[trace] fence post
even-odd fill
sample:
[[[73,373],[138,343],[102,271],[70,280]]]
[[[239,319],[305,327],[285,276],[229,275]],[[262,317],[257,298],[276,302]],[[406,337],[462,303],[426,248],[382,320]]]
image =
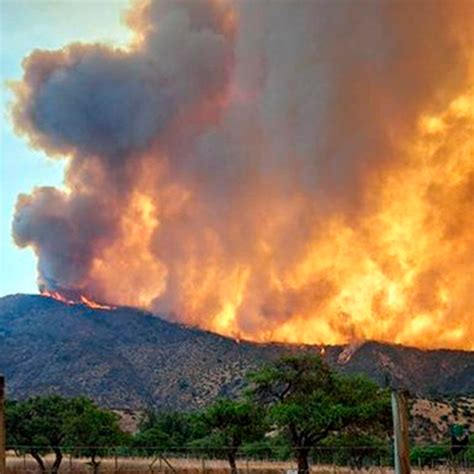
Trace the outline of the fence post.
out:
[[[409,446],[408,433],[409,428],[408,423],[408,414],[407,391],[402,391],[392,390],[391,397],[392,411],[394,434],[395,474],[410,474]]]
[[[0,474],[4,474],[6,471],[6,442],[5,419],[5,381],[4,377],[0,374]]]

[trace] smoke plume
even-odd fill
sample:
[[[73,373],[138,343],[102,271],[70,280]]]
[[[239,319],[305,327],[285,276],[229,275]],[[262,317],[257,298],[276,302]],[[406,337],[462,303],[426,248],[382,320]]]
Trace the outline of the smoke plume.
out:
[[[101,301],[146,307],[172,318],[235,336],[261,340],[331,343],[370,338],[429,347],[474,348],[474,324],[469,300],[474,286],[474,142],[473,45],[474,3],[470,0],[400,2],[394,1],[303,1],[152,0],[134,2],[126,18],[136,37],[125,50],[98,44],[71,44],[58,51],[35,51],[24,60],[24,77],[13,86],[16,96],[11,115],[17,132],[54,159],[66,160],[65,189],[39,187],[18,199],[13,225],[14,240],[20,247],[32,247],[38,256],[39,288],[57,292],[72,292]]]

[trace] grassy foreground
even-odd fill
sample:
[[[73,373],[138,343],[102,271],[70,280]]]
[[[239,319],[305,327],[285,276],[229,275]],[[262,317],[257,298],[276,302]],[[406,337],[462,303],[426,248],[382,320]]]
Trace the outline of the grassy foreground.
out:
[[[169,466],[163,460],[147,458],[106,458],[101,461],[100,473],[109,474],[155,473],[178,474],[229,474],[230,470],[227,460],[218,460],[184,459],[168,458]],[[296,469],[295,462],[290,462],[237,460],[237,467],[240,474],[286,474],[287,471]],[[6,474],[16,474],[37,473],[37,464],[29,457],[17,457],[11,454],[7,459],[7,469]],[[89,474],[91,469],[87,463],[87,459],[77,459],[65,458],[59,473]],[[459,474],[474,474],[474,469],[454,469],[449,466],[440,466],[436,469],[415,469],[411,471],[416,474],[451,474],[455,472]],[[357,471],[348,467],[333,465],[313,465],[310,473],[333,474],[348,474]],[[394,469],[384,466],[372,466],[364,472],[384,474],[392,474]],[[47,455],[47,462],[52,463],[54,458]]]

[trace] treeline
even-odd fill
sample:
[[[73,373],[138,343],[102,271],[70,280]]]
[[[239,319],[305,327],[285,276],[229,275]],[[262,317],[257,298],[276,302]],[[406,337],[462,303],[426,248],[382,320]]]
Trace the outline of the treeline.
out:
[[[81,447],[81,456],[88,455],[93,469],[97,470],[99,457],[104,455],[102,447],[116,446],[146,449],[148,453],[170,452],[180,449],[227,457],[232,473],[236,473],[236,456],[239,451],[249,455],[266,453],[283,458],[291,455],[296,459],[299,472],[309,472],[308,457],[313,446],[325,443],[351,445],[360,444],[372,448],[383,445],[391,424],[389,401],[389,394],[364,377],[349,377],[336,374],[320,357],[309,355],[284,357],[250,375],[246,392],[240,400],[221,399],[201,411],[189,413],[148,413],[135,436],[127,435],[120,430],[118,416],[102,409],[86,398],[65,398],[54,396],[33,398],[25,402],[12,402],[7,404],[7,422],[8,444],[18,451],[30,453],[44,472],[44,454],[53,452],[55,456],[52,472],[58,472],[64,451],[71,452],[67,447]]]
[[[391,429],[390,399],[388,391],[380,388],[365,377],[340,375],[335,372],[319,357],[311,355],[285,356],[249,376],[247,389],[240,400],[221,399],[203,410],[188,413],[148,411],[140,424],[138,433],[131,435],[120,431],[118,416],[97,406],[87,398],[38,397],[22,402],[7,402],[7,444],[19,453],[29,453],[37,462],[41,470],[45,471],[44,454],[54,453],[54,462],[50,472],[58,473],[64,453],[89,457],[94,473],[98,470],[100,457],[108,454],[105,447],[120,447],[121,454],[138,450],[145,454],[192,452],[201,456],[225,457],[228,461],[232,474],[237,473],[236,460],[237,454],[278,459],[295,458],[300,474],[309,472],[309,457],[315,454],[314,446],[327,447],[329,451],[319,450],[321,457],[331,452],[332,461],[360,466],[366,457],[386,456]]]

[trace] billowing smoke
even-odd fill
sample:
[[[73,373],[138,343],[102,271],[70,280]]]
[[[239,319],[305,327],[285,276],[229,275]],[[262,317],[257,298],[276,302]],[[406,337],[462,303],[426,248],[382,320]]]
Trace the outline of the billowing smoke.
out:
[[[76,292],[107,303],[145,306],[174,318],[225,333],[258,339],[332,343],[352,339],[371,338],[429,346],[472,348],[474,326],[468,297],[474,286],[474,233],[468,219],[474,209],[474,165],[472,158],[474,3],[470,0],[400,2],[396,1],[300,1],[154,0],[134,3],[126,19],[136,38],[126,50],[100,45],[72,44],[59,51],[35,51],[24,61],[24,78],[13,86],[17,97],[11,113],[17,131],[54,158],[67,160],[64,191],[44,186],[19,197],[12,229],[17,245],[32,247],[38,256],[39,285],[51,291]]]
[[[220,27],[221,16],[227,11],[204,1],[180,2],[169,1],[156,4],[137,4],[130,18],[130,25],[138,30],[136,42],[127,52],[98,45],[73,44],[60,51],[35,51],[24,62],[24,80],[16,85],[18,99],[13,111],[14,122],[19,131],[27,134],[32,144],[45,150],[50,154],[69,157],[66,182],[71,192],[67,193],[49,188],[38,188],[29,196],[20,196],[13,227],[16,242],[20,245],[33,245],[39,256],[40,283],[52,289],[87,287],[93,261],[111,241],[121,237],[119,228],[120,217],[130,200],[143,164],[143,154],[171,128],[174,121],[219,99],[225,92],[229,79],[232,55],[231,34]]]

